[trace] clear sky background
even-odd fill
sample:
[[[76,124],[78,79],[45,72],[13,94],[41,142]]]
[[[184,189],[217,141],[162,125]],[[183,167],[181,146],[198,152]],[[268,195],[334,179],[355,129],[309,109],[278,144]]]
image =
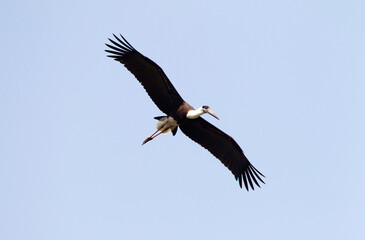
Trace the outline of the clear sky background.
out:
[[[365,26],[365,1],[288,1],[272,1],[2,1],[0,9],[1,44],[0,75],[0,239],[54,240],[111,239],[365,239],[365,145]],[[161,66],[184,99],[195,107],[209,105],[221,120],[207,116],[203,117],[235,138],[255,167],[265,174],[267,184],[254,191],[247,192],[241,189],[231,173],[214,157],[179,131],[177,136],[164,135],[141,147],[142,141],[154,131],[156,122],[153,117],[161,114],[134,77],[120,64],[106,57],[104,44],[113,33],[122,33],[135,48]]]

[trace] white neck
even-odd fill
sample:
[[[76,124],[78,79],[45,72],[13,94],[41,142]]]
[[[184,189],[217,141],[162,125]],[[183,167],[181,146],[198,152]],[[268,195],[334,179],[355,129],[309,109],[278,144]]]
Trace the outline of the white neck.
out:
[[[206,112],[204,112],[202,107],[199,108],[195,110],[192,110],[188,111],[188,112],[186,116],[189,119],[195,119],[199,117],[203,114]]]

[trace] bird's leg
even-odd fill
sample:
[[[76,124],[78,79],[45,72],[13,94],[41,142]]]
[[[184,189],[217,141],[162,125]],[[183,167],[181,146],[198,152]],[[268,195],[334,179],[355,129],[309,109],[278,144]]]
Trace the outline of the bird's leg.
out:
[[[159,130],[158,130],[155,132],[150,136],[143,141],[142,145],[143,145],[156,137],[162,133],[163,132],[157,133],[159,134],[155,135]]]

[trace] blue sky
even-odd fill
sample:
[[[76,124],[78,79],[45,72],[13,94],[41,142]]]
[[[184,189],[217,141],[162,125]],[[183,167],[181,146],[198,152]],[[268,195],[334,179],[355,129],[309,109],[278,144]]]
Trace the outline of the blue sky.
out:
[[[0,7],[1,44],[0,69],[0,239],[238,239],[364,239],[365,207],[364,173],[365,99],[365,22],[363,1],[306,1],[186,1],[61,1],[54,3],[43,1],[4,1]],[[141,147],[142,141],[155,130],[154,116],[162,115],[135,79],[122,65],[106,57],[105,44],[112,33],[123,34],[135,48],[161,66],[183,98],[195,107],[209,105],[221,120],[207,116],[203,117],[235,138],[255,167],[265,174],[267,184],[260,189],[248,192],[240,189],[232,174],[215,158],[180,132],[176,136],[164,135]]]

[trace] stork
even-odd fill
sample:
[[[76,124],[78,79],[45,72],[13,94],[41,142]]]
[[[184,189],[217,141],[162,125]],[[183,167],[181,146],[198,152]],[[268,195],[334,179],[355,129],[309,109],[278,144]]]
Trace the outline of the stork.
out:
[[[218,159],[231,171],[242,189],[242,181],[249,192],[249,185],[254,191],[254,183],[260,188],[259,181],[264,183],[261,177],[265,177],[249,161],[240,147],[233,138],[228,135],[202,118],[201,115],[207,113],[219,120],[218,116],[214,114],[210,107],[205,105],[196,109],[183,100],[161,68],[154,62],[140,53],[120,34],[121,39],[114,34],[115,40],[109,38],[110,44],[105,45],[111,49],[106,50],[110,55],[106,55],[123,64],[137,79],[142,85],[152,100],[157,106],[166,116],[154,117],[158,120],[157,127],[157,131],[143,141],[142,145],[150,141],[162,133],[167,133],[172,132],[173,136],[177,133],[178,127],[188,137],[205,148]]]

